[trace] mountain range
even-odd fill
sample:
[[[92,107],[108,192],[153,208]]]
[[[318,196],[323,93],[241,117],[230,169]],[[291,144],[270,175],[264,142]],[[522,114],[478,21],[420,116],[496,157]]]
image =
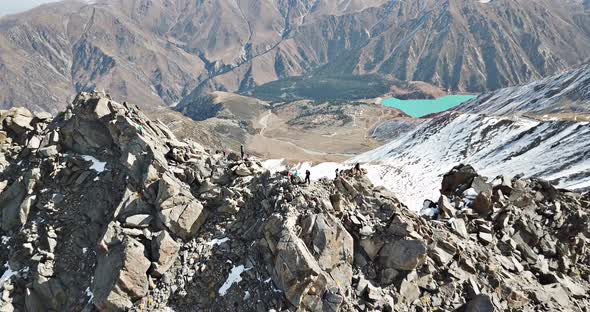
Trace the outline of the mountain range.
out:
[[[98,0],[93,2],[67,1],[48,4],[24,13],[0,17],[0,107],[25,106],[34,110],[55,112],[67,106],[76,92],[103,88],[118,99],[132,100],[144,107],[170,106],[182,101],[186,96],[196,97],[210,91],[250,92],[259,86],[296,76],[324,76],[332,79],[362,75],[385,81],[421,81],[453,91],[474,92],[488,91],[537,79],[579,64],[590,56],[590,13],[587,2],[577,0],[561,1],[539,0],[496,0],[492,1],[436,0],[399,1],[379,0],[328,0],[324,1],[246,0],[191,1],[187,0]]]

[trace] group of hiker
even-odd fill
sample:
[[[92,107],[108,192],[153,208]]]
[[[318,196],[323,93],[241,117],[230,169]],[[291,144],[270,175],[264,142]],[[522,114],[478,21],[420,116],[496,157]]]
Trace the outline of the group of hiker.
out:
[[[294,170],[288,170],[288,175],[290,179],[292,184],[301,184],[301,179],[299,169],[295,168]],[[353,176],[362,174],[363,172],[360,166],[360,163],[356,163],[352,169],[347,173],[352,173]],[[310,185],[311,183],[311,172],[308,168],[305,172],[305,176],[303,179],[303,184]],[[240,145],[240,159],[244,160],[248,159],[250,155],[245,152],[244,145]],[[341,170],[338,167],[335,171],[335,178],[337,179],[343,175],[347,171]],[[215,153],[222,153],[224,157],[230,156],[227,150],[220,151],[219,150]]]
[[[290,178],[292,183],[296,184],[300,183],[299,176],[299,171],[300,170],[296,169],[292,171],[290,170],[288,171],[288,175]],[[360,163],[356,163],[355,165],[350,172],[351,172],[353,176],[363,174],[363,172],[360,166]],[[310,185],[311,183],[311,172],[308,168],[305,172],[304,184]],[[337,179],[346,171],[342,170],[342,172],[338,167],[335,171],[335,179]]]
[[[250,158],[250,154],[246,153],[243,145],[240,145],[240,159],[243,160],[247,160]],[[225,149],[223,150],[218,150],[217,149],[216,154],[222,154],[224,158],[229,157],[231,153],[227,150]]]

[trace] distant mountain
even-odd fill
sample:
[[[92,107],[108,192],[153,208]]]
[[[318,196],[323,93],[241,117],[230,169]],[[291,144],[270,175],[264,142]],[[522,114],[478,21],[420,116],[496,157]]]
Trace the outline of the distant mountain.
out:
[[[379,165],[379,178],[382,184],[392,189],[403,201],[416,207],[425,198],[437,199],[440,177],[458,163],[471,164],[479,171],[488,176],[504,175],[512,177],[518,174],[545,179],[563,188],[583,190],[590,190],[590,109],[587,105],[589,97],[587,79],[590,74],[590,65],[576,70],[558,75],[520,87],[510,88],[483,95],[459,107],[459,111],[449,112],[419,126],[416,130],[377,149],[354,158],[352,162],[370,162]],[[557,86],[561,86],[557,94]]]
[[[375,75],[405,81],[424,81],[451,90],[477,92],[518,84],[545,76],[581,63],[590,56],[590,11],[583,1],[520,0],[497,0],[489,2],[457,0],[417,0],[413,1],[361,0],[292,1],[280,0],[228,0],[206,1],[182,0],[98,0],[92,2],[68,1],[45,5],[22,14],[0,17],[0,107],[26,106],[35,110],[55,111],[66,106],[77,91],[103,88],[122,100],[130,99],[145,107],[174,105],[190,94],[192,98],[213,90],[247,92],[258,86],[296,76],[320,75],[334,77],[348,77],[352,75]]]

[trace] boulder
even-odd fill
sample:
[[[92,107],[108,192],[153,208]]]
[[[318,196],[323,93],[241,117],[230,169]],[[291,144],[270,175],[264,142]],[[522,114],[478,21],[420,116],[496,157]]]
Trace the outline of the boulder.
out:
[[[327,302],[325,295],[329,288],[337,287],[332,278],[321,269],[320,265],[303,241],[294,232],[290,224],[294,224],[295,220],[292,218],[285,220],[274,214],[269,220],[265,226],[265,238],[270,250],[272,259],[272,271],[273,281],[284,291],[284,295],[291,304],[304,310],[320,310],[324,304],[332,305]],[[325,258],[330,258],[330,255],[326,255]]]
[[[480,192],[475,199],[475,200],[473,204],[473,210],[476,212],[481,216],[486,217],[489,215],[493,212],[493,201],[492,203],[491,193],[484,191],[485,192]]]
[[[144,245],[132,238],[126,237],[122,243],[112,247],[105,255],[99,255],[94,275],[94,280],[92,286],[92,291],[94,295],[94,304],[101,311],[124,311],[131,308],[134,301],[146,295],[148,290],[148,277],[147,272],[150,266],[150,262],[144,255]]]
[[[324,271],[330,274],[338,286],[345,287],[350,284],[352,279],[353,247],[353,238],[342,225],[333,216],[326,214],[310,215],[303,223],[303,239],[310,250],[313,250],[320,267]]]
[[[450,201],[448,197],[444,195],[441,195],[438,202],[438,206],[445,216],[450,218],[455,216],[456,210],[454,206]]]
[[[464,305],[464,312],[494,312],[495,310],[492,302],[489,296],[485,295],[481,294],[483,295],[478,295]]]
[[[152,215],[146,214],[136,214],[138,215],[133,215],[126,218],[125,221],[125,225],[126,227],[137,228],[144,228],[149,227],[150,224],[153,219]]]
[[[386,244],[380,251],[378,260],[380,265],[385,268],[393,268],[397,270],[402,270],[407,271],[414,270],[425,262],[427,253],[427,248],[425,243],[421,240],[400,240],[395,242]]]
[[[461,165],[455,167],[448,173],[443,176],[441,192],[444,195],[449,196],[453,195],[457,193],[462,193],[465,189],[469,188],[474,178],[478,175],[474,168],[469,165],[465,165],[461,164]]]
[[[159,277],[165,274],[170,268],[173,265],[178,253],[180,246],[168,233],[167,231],[163,230],[152,240],[152,244],[151,246],[154,257],[154,261],[152,264],[152,275]]]
[[[15,182],[0,194],[0,211],[2,215],[1,226],[4,231],[8,231],[16,227],[21,223],[21,206],[27,194],[26,184],[21,180]]]
[[[243,177],[252,175],[252,171],[244,164],[241,164],[234,169],[234,173],[239,176]]]
[[[56,145],[53,145],[39,149],[39,151],[40,155],[46,158],[52,157],[58,155],[59,153],[58,149]]]
[[[457,219],[452,219],[452,221],[450,221],[451,227],[452,230],[457,234],[464,238],[468,238],[469,234],[467,230],[466,225],[464,220],[459,218],[455,218]]]
[[[205,221],[206,214],[202,205],[191,193],[189,189],[181,185],[180,181],[166,173],[159,182],[158,190],[158,194],[156,199],[158,214],[161,220],[172,233],[184,239],[188,239],[194,235]]]
[[[40,147],[41,143],[41,139],[37,136],[32,136],[34,137],[31,137],[27,145],[27,148],[32,149],[37,149]]]

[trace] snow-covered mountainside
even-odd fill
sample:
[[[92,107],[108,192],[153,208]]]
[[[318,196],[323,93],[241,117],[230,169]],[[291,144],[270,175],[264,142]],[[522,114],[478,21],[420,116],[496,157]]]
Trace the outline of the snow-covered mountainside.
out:
[[[372,163],[371,169],[373,180],[395,192],[401,200],[416,209],[425,198],[437,199],[439,195],[439,183],[442,175],[458,163],[470,164],[484,175],[494,177],[499,174],[510,176],[519,174],[546,179],[563,188],[582,190],[590,189],[590,123],[582,120],[587,120],[587,115],[576,113],[575,118],[563,117],[548,119],[534,119],[523,116],[535,112],[559,114],[588,110],[590,66],[585,66],[580,69],[517,88],[504,89],[478,98],[459,108],[468,112],[449,112],[422,125],[412,132],[377,149],[354,158],[350,162]],[[567,102],[572,110],[559,109],[559,104]],[[551,96],[546,95],[552,92],[558,92]]]
[[[584,113],[590,113],[590,63],[576,69],[569,71],[521,86],[512,87],[485,94],[456,108],[457,111],[475,113],[479,113],[495,115],[515,114],[523,114]]]

